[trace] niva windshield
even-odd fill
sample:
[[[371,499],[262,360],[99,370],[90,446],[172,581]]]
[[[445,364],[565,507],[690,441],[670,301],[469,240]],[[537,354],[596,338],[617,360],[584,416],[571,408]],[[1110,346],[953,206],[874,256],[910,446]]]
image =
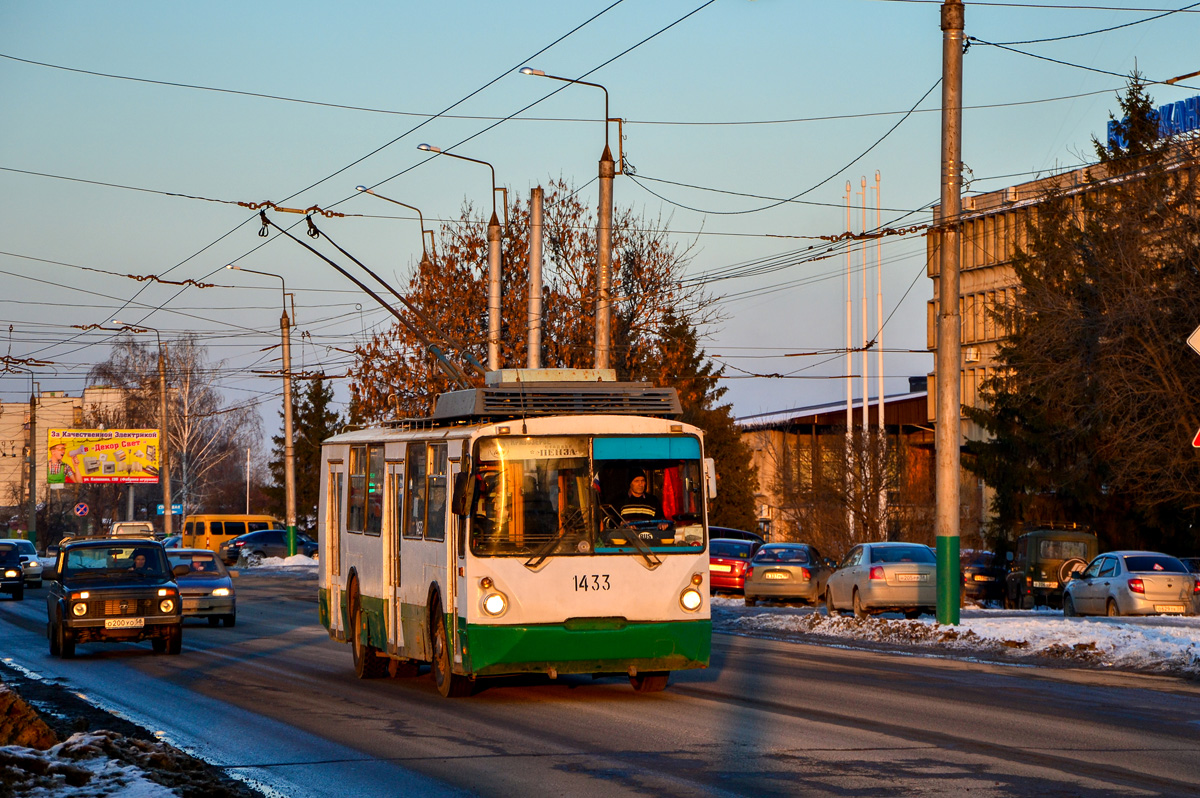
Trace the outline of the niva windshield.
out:
[[[654,562],[660,554],[699,551],[703,546],[703,475],[698,437],[683,435],[669,436],[577,436],[484,438],[477,443],[473,459],[470,522],[471,550],[478,556],[524,556],[532,568],[552,556],[604,554],[640,556]]]

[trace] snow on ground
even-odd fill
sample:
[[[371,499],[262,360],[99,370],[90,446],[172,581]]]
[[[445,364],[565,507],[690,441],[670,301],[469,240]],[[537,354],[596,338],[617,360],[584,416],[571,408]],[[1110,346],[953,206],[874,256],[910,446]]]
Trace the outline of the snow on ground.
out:
[[[741,599],[713,597],[714,629],[755,636],[814,636],[928,648],[932,653],[973,656],[999,653],[1032,659],[1048,657],[1092,667],[1126,669],[1200,678],[1200,617],[1161,616],[1142,618],[1065,618],[1059,611],[1016,611],[964,608],[958,626],[940,626],[931,615],[913,620],[879,617],[859,619],[847,615],[830,617],[822,610],[775,607],[747,609]]]
[[[246,567],[254,569],[255,573],[258,573],[274,569],[287,569],[306,568],[315,569],[319,564],[318,560],[299,554],[284,558],[274,557],[265,557],[256,565],[250,565],[239,562],[236,567]]]
[[[76,733],[64,742],[45,750],[14,746],[0,747],[0,772],[4,785],[24,798],[171,798],[177,795],[173,790],[149,780],[138,766],[122,762],[117,756],[116,747],[129,748],[130,744],[122,736],[110,731]],[[163,758],[168,755],[142,743],[144,758]]]

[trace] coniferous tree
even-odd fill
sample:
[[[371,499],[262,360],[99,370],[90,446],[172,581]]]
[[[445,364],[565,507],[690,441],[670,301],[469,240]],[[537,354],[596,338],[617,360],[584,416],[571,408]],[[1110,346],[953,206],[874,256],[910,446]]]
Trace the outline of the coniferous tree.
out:
[[[322,379],[312,379],[302,390],[294,387],[293,449],[296,499],[297,529],[309,534],[315,533],[321,469],[321,445],[325,439],[337,433],[344,423],[340,414],[331,408],[334,396],[332,386]],[[284,436],[280,434],[272,437],[273,447],[269,468],[273,483],[266,488],[269,510],[279,518],[284,519],[286,513],[285,500]]]
[[[1125,141],[1111,148],[1095,142],[1099,162],[1079,189],[1064,185],[1047,193],[1030,217],[1027,242],[1013,258],[1019,283],[1016,303],[998,314],[1009,335],[1000,347],[998,375],[984,387],[989,406],[967,412],[991,434],[991,440],[969,443],[966,464],[997,490],[994,510],[1001,525],[1009,529],[1023,521],[1074,521],[1093,528],[1108,547],[1155,547],[1183,553],[1199,544],[1192,525],[1200,520],[1200,462],[1190,444],[1200,413],[1200,360],[1181,345],[1200,320],[1200,173],[1195,140],[1159,136],[1158,116],[1141,80],[1135,75],[1120,102],[1124,118],[1116,124]]]

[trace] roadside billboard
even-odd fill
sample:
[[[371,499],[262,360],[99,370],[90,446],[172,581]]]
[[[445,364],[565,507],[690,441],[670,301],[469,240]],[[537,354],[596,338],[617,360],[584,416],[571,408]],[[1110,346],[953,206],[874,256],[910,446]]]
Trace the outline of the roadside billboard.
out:
[[[49,429],[47,445],[47,483],[54,484],[154,483],[159,482],[159,431],[155,429],[123,429],[101,430],[75,429]]]

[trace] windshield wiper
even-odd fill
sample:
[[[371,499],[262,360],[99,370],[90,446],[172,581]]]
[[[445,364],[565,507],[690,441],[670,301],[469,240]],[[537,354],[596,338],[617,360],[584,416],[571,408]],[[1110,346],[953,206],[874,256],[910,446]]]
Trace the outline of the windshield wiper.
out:
[[[531,570],[536,571],[544,564],[546,560],[553,552],[559,542],[570,532],[584,530],[582,510],[575,510],[572,514],[560,527],[557,533],[538,549],[533,554],[523,565]]]

